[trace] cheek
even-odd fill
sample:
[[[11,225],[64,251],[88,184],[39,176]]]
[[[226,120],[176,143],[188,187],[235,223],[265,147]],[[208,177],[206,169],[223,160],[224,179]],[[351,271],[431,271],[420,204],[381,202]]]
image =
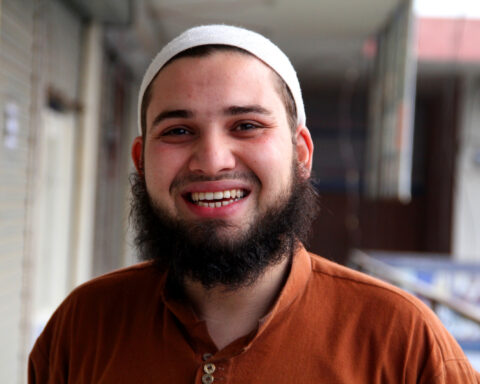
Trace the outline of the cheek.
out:
[[[171,184],[174,178],[182,167],[182,156],[178,152],[174,152],[165,148],[161,148],[152,145],[145,148],[145,176],[147,185],[153,194],[164,193],[168,193]]]
[[[287,140],[281,140],[270,138],[266,138],[256,149],[251,148],[248,152],[249,159],[252,170],[260,179],[264,187],[270,188],[282,188],[285,184],[289,182],[291,175],[291,168],[293,152],[293,145],[291,141]]]

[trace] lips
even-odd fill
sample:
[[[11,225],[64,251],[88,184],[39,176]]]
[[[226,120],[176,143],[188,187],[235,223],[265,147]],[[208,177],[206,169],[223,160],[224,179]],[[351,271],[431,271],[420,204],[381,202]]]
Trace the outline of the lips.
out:
[[[226,206],[242,199],[248,195],[248,191],[241,189],[229,189],[222,191],[214,191],[195,192],[189,193],[189,200],[196,205],[202,207],[219,208],[223,206]]]

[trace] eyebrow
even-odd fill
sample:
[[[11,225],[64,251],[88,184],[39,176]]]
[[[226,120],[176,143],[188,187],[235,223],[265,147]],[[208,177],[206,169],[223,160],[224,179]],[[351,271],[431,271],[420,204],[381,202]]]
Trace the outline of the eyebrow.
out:
[[[229,115],[233,116],[238,115],[250,113],[255,113],[265,115],[269,115],[273,114],[270,111],[259,105],[248,105],[246,106],[232,106],[225,108],[223,112],[225,115]]]
[[[178,110],[167,110],[163,111],[156,116],[152,123],[152,127],[154,127],[164,120],[178,118],[190,118],[194,115],[192,111],[188,110],[180,109],[176,109]]]

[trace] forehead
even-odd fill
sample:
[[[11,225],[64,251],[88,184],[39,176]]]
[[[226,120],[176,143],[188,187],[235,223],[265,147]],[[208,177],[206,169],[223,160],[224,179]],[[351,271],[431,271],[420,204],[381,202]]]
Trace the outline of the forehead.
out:
[[[184,96],[196,92],[207,92],[221,88],[228,88],[232,94],[236,91],[248,94],[256,93],[260,96],[274,92],[279,93],[278,76],[270,67],[248,52],[228,51],[219,51],[199,56],[184,56],[174,59],[161,69],[152,82],[151,87],[151,96],[156,99],[166,98],[170,99],[178,95]]]

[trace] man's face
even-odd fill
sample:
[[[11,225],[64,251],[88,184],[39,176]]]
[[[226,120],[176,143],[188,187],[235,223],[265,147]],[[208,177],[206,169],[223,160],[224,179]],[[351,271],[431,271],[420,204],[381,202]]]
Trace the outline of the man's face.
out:
[[[219,239],[235,240],[245,234],[254,222],[271,208],[280,204],[287,198],[291,189],[293,156],[298,156],[300,163],[305,169],[305,178],[309,175],[311,159],[311,140],[305,127],[299,127],[293,136],[287,120],[285,108],[276,86],[274,75],[271,69],[253,56],[230,52],[221,52],[205,57],[195,58],[191,57],[178,59],[162,69],[152,84],[152,96],[146,115],[146,128],[143,171],[148,192],[153,202],[173,219],[195,224],[220,221],[225,225],[218,228],[217,235]],[[132,152],[138,170],[141,159],[142,138],[137,138]]]

